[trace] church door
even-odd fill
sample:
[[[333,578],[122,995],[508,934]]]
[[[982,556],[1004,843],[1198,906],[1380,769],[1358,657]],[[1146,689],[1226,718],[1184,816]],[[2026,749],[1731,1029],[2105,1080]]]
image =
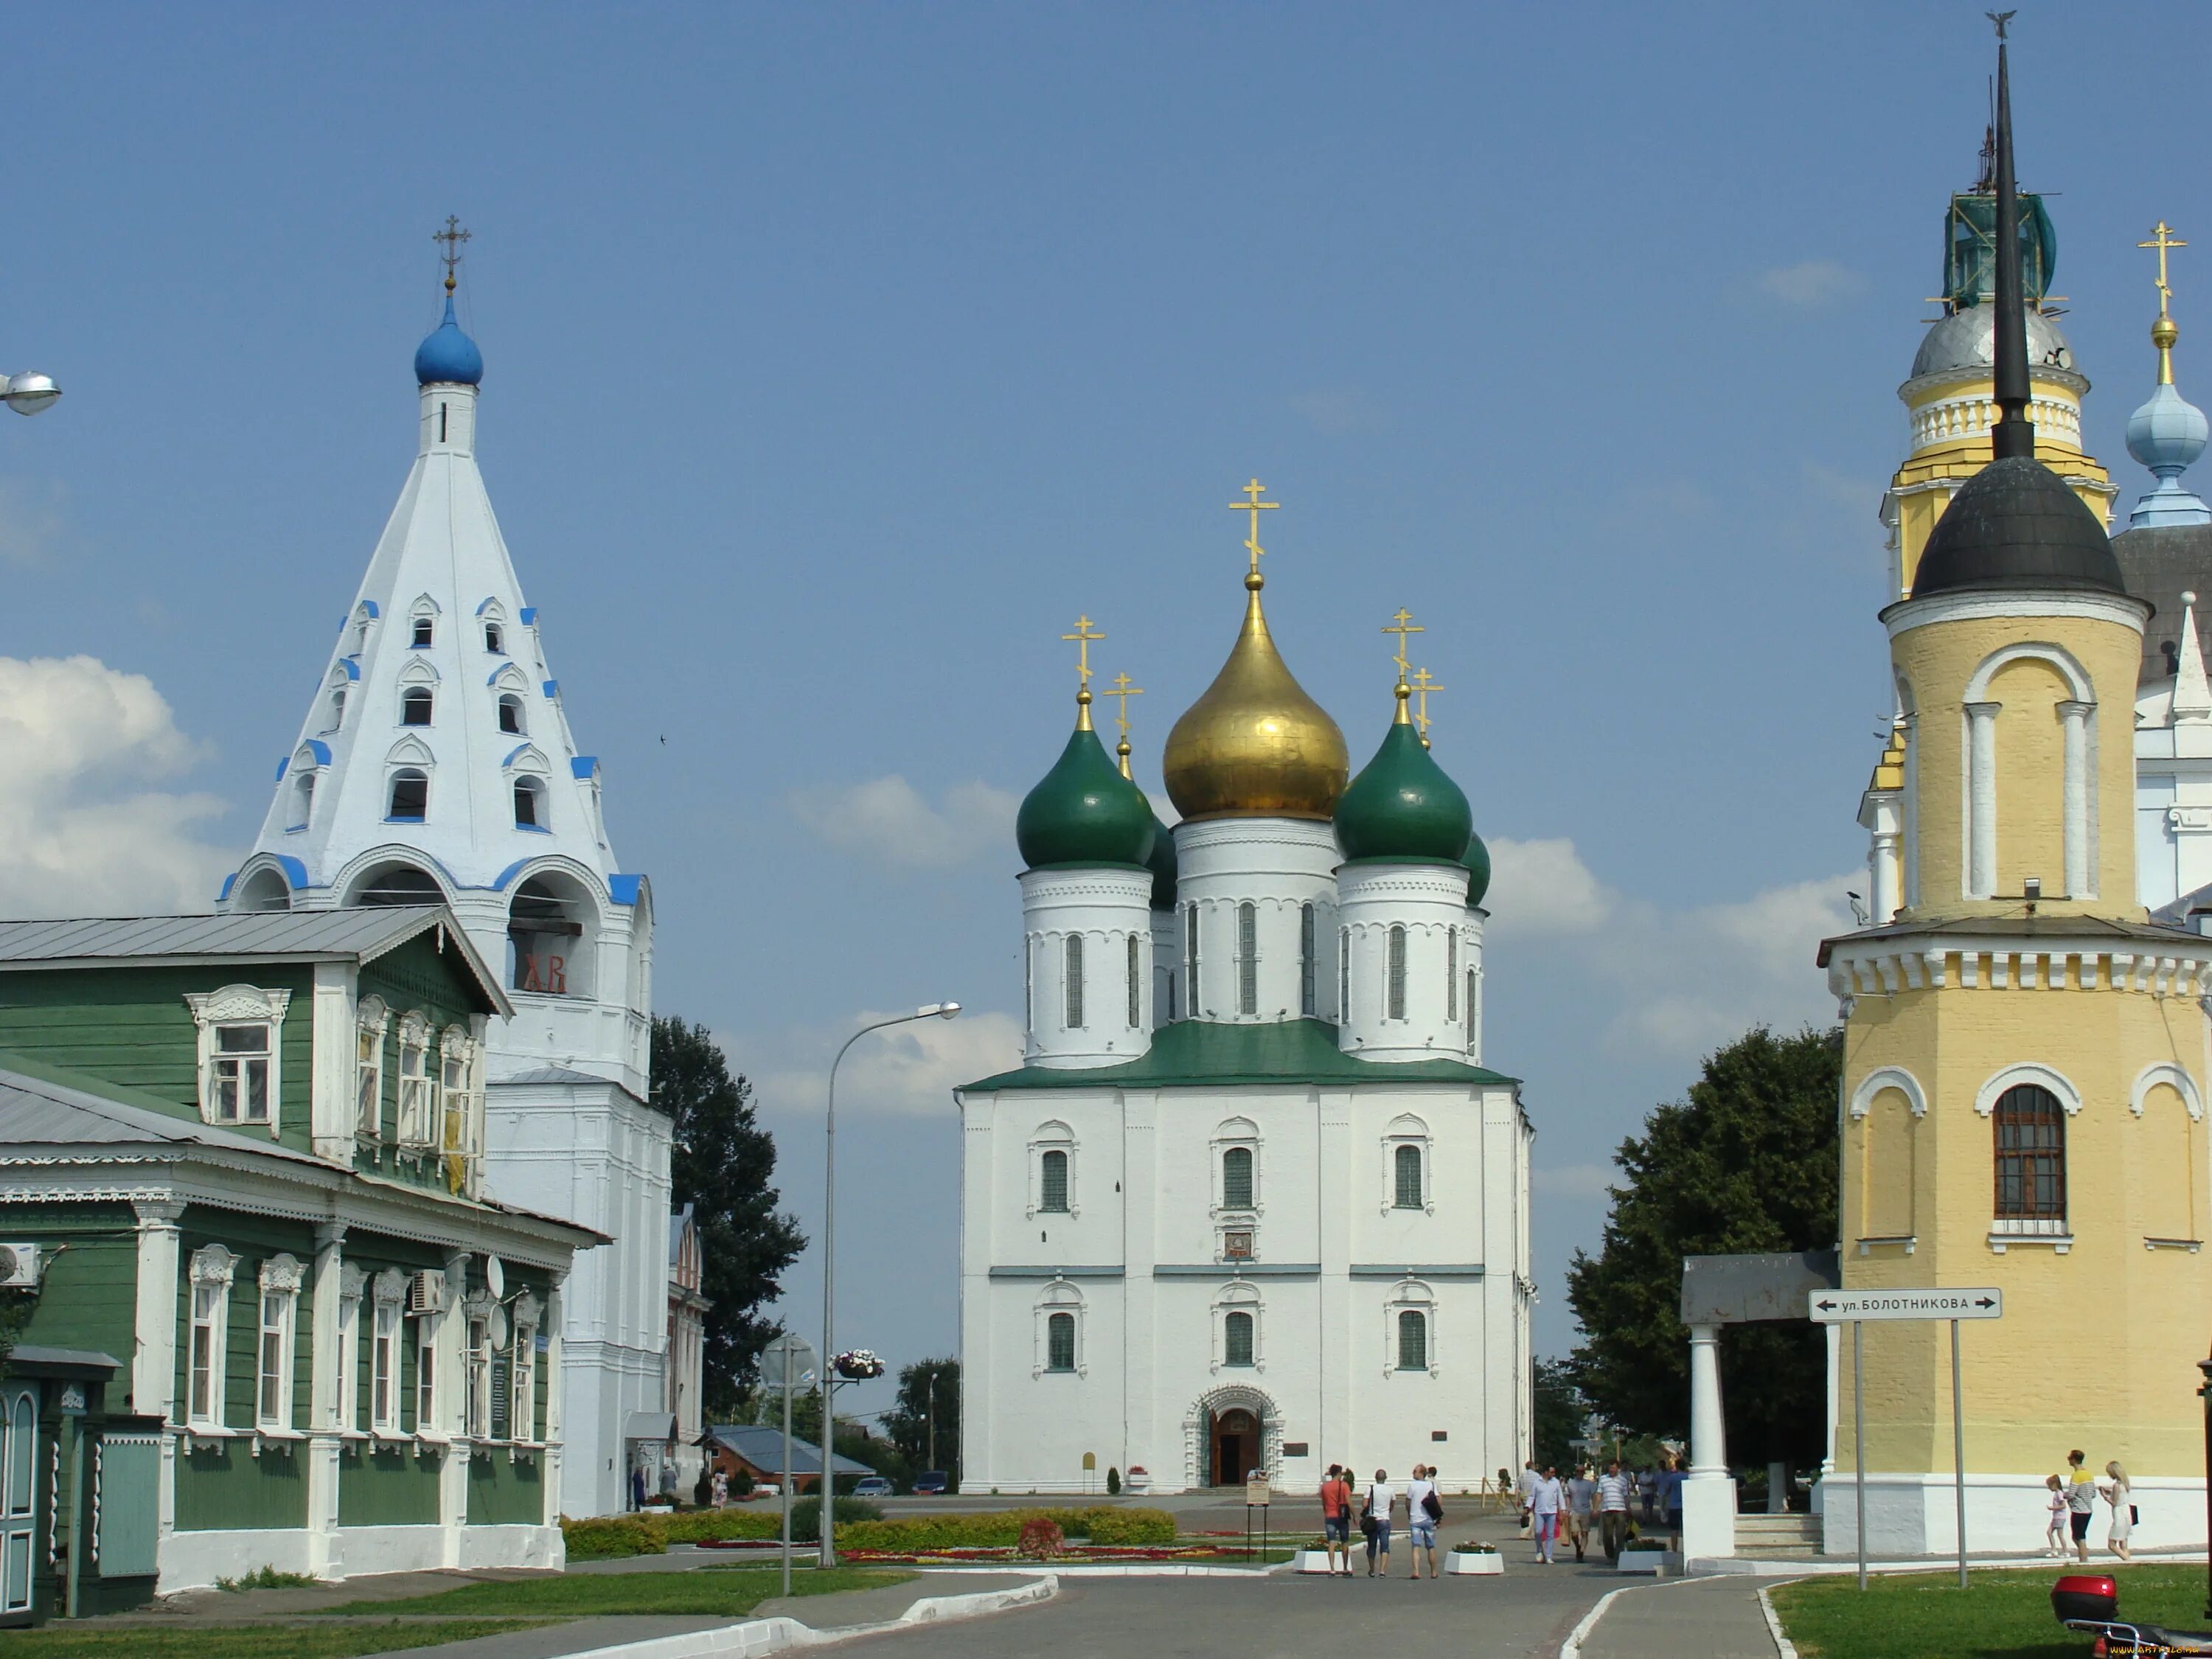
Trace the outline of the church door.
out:
[[[1240,1486],[1249,1471],[1258,1465],[1261,1455],[1259,1423],[1250,1412],[1239,1407],[1214,1414],[1212,1424],[1212,1484],[1219,1486]]]

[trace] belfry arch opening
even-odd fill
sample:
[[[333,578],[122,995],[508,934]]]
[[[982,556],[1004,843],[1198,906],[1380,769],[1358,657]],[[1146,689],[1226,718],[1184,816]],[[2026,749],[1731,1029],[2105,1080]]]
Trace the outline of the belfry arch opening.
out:
[[[578,881],[556,871],[532,876],[518,887],[510,903],[508,984],[513,990],[525,994],[588,997],[592,993],[592,960],[598,915],[597,905]]]
[[[265,867],[256,872],[240,885],[234,905],[236,909],[250,911],[283,911],[290,909],[289,884],[282,872],[276,869]]]
[[[353,905],[388,907],[441,904],[446,902],[446,895],[434,876],[416,866],[395,862],[377,866],[363,875],[348,900]]]

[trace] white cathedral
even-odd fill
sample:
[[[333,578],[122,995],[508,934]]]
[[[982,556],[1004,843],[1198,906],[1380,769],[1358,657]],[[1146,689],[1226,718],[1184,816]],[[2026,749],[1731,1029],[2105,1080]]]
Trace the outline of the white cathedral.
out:
[[[1437,765],[1411,716],[1401,634],[1395,716],[1371,763],[1351,781],[1343,734],[1287,672],[1261,612],[1255,483],[1246,617],[1212,685],[1176,722],[1164,755],[1165,784],[1182,820],[1170,831],[1129,778],[1126,736],[1118,769],[1092,729],[1086,653],[1074,735],[1018,812],[1027,1039],[1022,1067],[957,1091],[963,1123],[962,1287],[963,1485],[974,1492],[1099,1491],[1109,1468],[1153,1492],[1233,1485],[1263,1469],[1279,1491],[1313,1492],[1331,1462],[1403,1477],[1415,1462],[1437,1466],[1451,1490],[1519,1467],[1531,1448],[1528,1164],[1533,1131],[1515,1080],[1481,1066],[1483,900],[1490,868],[1465,796]]]
[[[699,1377],[668,1378],[670,1121],[647,1104],[653,920],[650,884],[621,870],[607,839],[597,760],[579,750],[544,649],[538,612],[526,602],[476,462],[481,352],[455,320],[450,268],[444,319],[417,349],[418,451],[289,753],[277,766],[275,797],[252,851],[221,892],[223,911],[444,902],[488,962],[501,965],[515,1016],[492,1020],[481,1060],[488,1110],[482,1154],[489,1198],[592,1227],[612,1242],[579,1254],[563,1294],[560,1509],[578,1517],[623,1509],[632,1467],[673,1455],[691,1471],[698,1453],[674,1447],[669,1419]]]

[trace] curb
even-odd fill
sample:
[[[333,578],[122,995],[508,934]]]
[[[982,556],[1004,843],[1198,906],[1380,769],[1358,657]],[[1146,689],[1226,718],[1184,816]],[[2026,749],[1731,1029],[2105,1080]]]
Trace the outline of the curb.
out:
[[[1778,1659],[1799,1659],[1798,1651],[1785,1633],[1770,1597],[1769,1590],[1782,1585],[1761,1585],[1757,1593],[1759,1603],[1766,1622],[1770,1636],[1776,1645]],[[1798,1582],[1791,1579],[1784,1583]]]
[[[1675,1589],[1696,1581],[1685,1577],[1621,1585],[1601,1595],[1576,1626],[1558,1650],[1557,1659],[1579,1659],[1583,1643],[1588,1639],[1616,1598],[1631,1592],[1661,1591]]]
[[[1041,1603],[1058,1594],[1058,1576],[1048,1573],[1027,1584],[1000,1590],[921,1598],[896,1620],[821,1631],[787,1616],[747,1621],[712,1629],[586,1650],[566,1656],[562,1659],[751,1659],[793,1649],[825,1645],[861,1637],[979,1617],[1014,1607]]]

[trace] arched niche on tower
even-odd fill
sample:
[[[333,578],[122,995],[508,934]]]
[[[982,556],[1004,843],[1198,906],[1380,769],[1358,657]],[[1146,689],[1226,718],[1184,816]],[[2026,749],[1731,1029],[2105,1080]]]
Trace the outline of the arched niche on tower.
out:
[[[588,998],[594,994],[593,972],[602,921],[599,901],[586,880],[556,864],[537,867],[514,884],[509,901],[507,985],[520,994]]]
[[[231,904],[235,910],[263,912],[283,911],[290,908],[290,887],[282,871],[272,866],[264,866],[246,875],[237,885]]]
[[[345,903],[355,906],[408,906],[446,903],[448,896],[436,877],[421,866],[400,858],[377,861],[361,872],[348,888]]]

